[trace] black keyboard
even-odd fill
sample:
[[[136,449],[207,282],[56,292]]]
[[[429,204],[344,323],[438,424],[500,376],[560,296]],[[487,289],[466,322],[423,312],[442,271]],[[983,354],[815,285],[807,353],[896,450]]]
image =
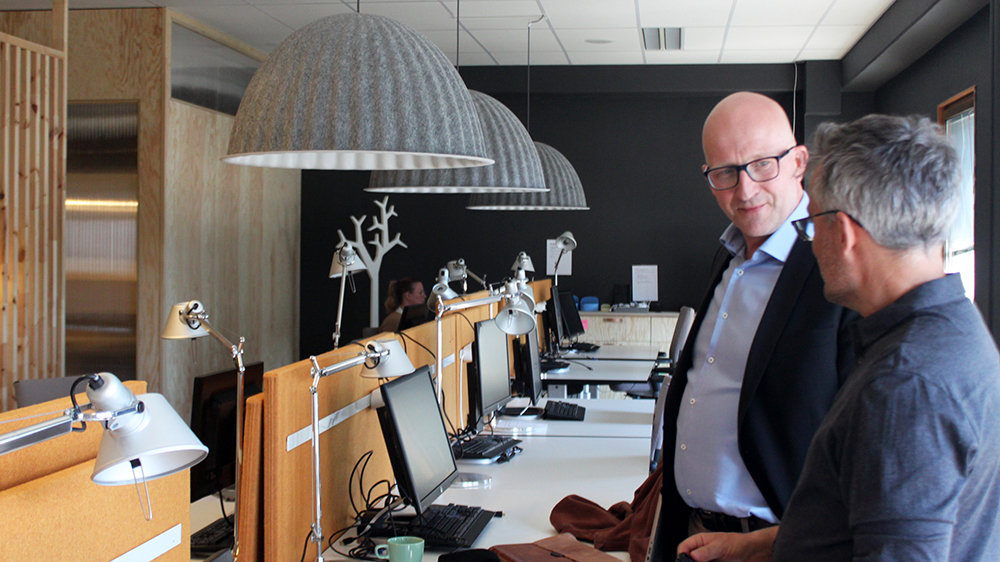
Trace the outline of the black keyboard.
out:
[[[502,436],[479,435],[469,440],[457,442],[451,445],[456,460],[467,459],[493,459],[500,456],[521,442],[522,441],[513,438]]]
[[[559,371],[567,369],[571,365],[567,362],[552,360],[546,360],[544,359],[540,361],[541,372]]]
[[[216,552],[232,548],[234,536],[233,525],[231,520],[224,517],[217,520],[200,530],[191,535],[191,555],[201,557],[208,556]]]
[[[549,400],[545,405],[545,411],[543,415],[544,419],[556,420],[579,421],[583,421],[586,409],[576,404]]]
[[[585,342],[576,342],[570,345],[570,349],[582,352],[593,352],[599,350],[601,346],[596,344]]]
[[[490,520],[497,515],[497,512],[486,511],[478,507],[450,504],[446,505],[430,505],[421,515],[404,517],[398,516],[391,517],[385,516],[372,526],[368,534],[372,537],[415,536],[423,538],[428,548],[449,549],[472,546]]]

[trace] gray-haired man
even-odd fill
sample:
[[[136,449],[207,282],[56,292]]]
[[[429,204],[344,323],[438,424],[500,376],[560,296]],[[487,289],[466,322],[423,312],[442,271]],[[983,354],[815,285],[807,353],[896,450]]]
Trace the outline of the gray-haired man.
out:
[[[957,155],[937,127],[926,120],[872,115],[846,125],[823,124],[818,130],[811,161],[810,217],[795,222],[801,237],[810,238],[823,276],[827,298],[862,314],[853,334],[858,362],[817,432],[774,543],[773,561],[996,561],[1000,549],[1000,358],[995,344],[974,305],[965,296],[960,277],[943,273],[943,245],[959,205]],[[716,536],[680,545],[696,560],[739,559],[763,554],[745,546],[754,539]],[[755,544],[767,544],[762,534]]]

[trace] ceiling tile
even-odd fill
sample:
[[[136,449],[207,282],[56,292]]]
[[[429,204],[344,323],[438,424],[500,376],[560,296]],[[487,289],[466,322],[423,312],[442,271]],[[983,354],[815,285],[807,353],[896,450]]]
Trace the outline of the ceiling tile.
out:
[[[883,14],[893,2],[893,0],[837,0],[823,21],[823,25],[863,25],[867,28]]]
[[[684,28],[682,34],[682,49],[687,51],[706,50],[713,50],[717,52],[721,50],[725,33],[725,27],[691,27],[689,28]]]
[[[542,14],[537,2],[533,0],[466,0],[461,3],[460,15],[463,21],[467,19],[488,18],[519,18],[526,21],[538,19]]]
[[[732,5],[735,0],[637,0],[639,8],[639,22],[642,27],[678,27],[701,26],[726,26]]]
[[[367,4],[363,2],[361,7],[362,13],[372,14],[394,19],[421,31],[428,30],[455,30],[456,22],[452,14],[440,2],[410,2],[383,2]]]
[[[789,26],[787,27],[731,27],[728,32],[725,44],[725,51],[738,50],[763,50],[767,49],[780,50],[801,50],[814,28],[809,26]]]
[[[806,49],[799,55],[799,60],[840,60],[846,53],[848,49]]]
[[[322,4],[300,5],[292,9],[282,5],[260,5],[256,8],[293,30],[297,30],[319,19],[332,15],[351,13],[350,9],[341,3],[335,4]]]
[[[527,33],[510,30],[477,30],[471,34],[490,52],[495,54],[499,52],[527,52]],[[562,51],[561,47],[552,32],[547,28],[532,29],[530,49],[534,60],[534,53]]]
[[[569,52],[568,54],[570,59],[574,65],[616,65],[627,64],[629,65],[642,64],[642,53],[638,50],[624,52]]]
[[[725,64],[747,64],[752,63],[759,64],[790,63],[795,60],[799,50],[761,50],[731,51],[727,50],[722,55],[720,63]]]
[[[856,43],[859,38],[863,35],[868,27],[859,25],[855,26],[841,26],[823,25],[816,28],[805,47],[808,49],[843,49],[845,52]]]
[[[830,4],[831,0],[737,0],[737,6],[731,24],[733,26],[766,26],[770,27],[781,26],[815,25],[819,23]]]
[[[467,54],[463,51],[461,58],[461,67],[472,66],[495,66],[498,64],[490,54],[481,51],[479,52]],[[454,63],[453,57],[449,57],[452,61]]]
[[[456,47],[455,42],[455,30],[448,31],[421,31],[421,33],[429,39],[454,61]],[[467,54],[478,53],[484,52],[483,47],[472,37],[467,33],[463,31],[460,35],[461,63],[465,64],[465,59]]]
[[[584,8],[579,0],[540,0],[547,17],[554,27],[558,29],[585,28],[626,28],[635,29],[637,25],[636,13],[634,0],[602,0],[588,3]]]
[[[718,51],[648,51],[645,53],[647,64],[713,64],[717,62],[719,57]]]
[[[531,57],[531,62],[532,66],[547,65],[567,65],[569,63],[565,54],[561,52],[541,52],[537,53],[532,50]],[[526,63],[526,52],[495,52],[491,53],[498,61],[500,65],[511,66],[524,66]]]
[[[561,29],[557,31],[557,35],[564,47],[568,51],[606,52],[637,51],[642,47],[638,30],[633,29]],[[586,40],[612,41],[609,43],[591,43]]]

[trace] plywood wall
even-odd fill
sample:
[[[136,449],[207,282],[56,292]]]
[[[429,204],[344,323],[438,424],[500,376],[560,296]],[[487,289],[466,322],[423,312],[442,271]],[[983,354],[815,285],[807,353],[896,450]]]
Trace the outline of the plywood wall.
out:
[[[11,36],[0,34],[0,238],[2,301],[0,317],[0,411],[14,407],[13,382],[21,380],[61,376],[64,368],[64,315],[65,299],[61,244],[64,224],[65,172],[66,67],[64,53]]]
[[[204,304],[214,326],[235,343],[240,335],[246,338],[245,361],[262,361],[268,369],[293,363],[297,341],[299,222],[300,193],[298,172],[229,165],[219,161],[227,149],[233,117],[172,99],[167,105],[166,186],[163,208],[163,318],[172,303],[198,299]],[[233,367],[231,357],[218,342],[209,337],[194,341],[160,340],[163,355],[161,391],[183,412],[189,411],[192,376]]]

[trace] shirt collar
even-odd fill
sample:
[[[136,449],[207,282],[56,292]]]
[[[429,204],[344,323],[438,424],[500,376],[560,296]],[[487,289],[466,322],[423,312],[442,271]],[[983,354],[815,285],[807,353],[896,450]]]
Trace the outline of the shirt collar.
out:
[[[769,236],[759,249],[773,258],[783,263],[787,260],[789,254],[796,241],[798,236],[793,226],[791,225],[792,221],[807,217],[808,213],[809,196],[804,190],[800,202],[776,231]],[[732,222],[720,237],[720,241],[732,255],[737,255],[746,248],[746,242],[742,233]],[[753,256],[746,256],[747,260]]]
[[[920,311],[947,303],[966,298],[965,291],[960,275],[955,273],[924,283],[911,290],[890,304],[867,317],[860,319],[851,326],[852,341],[856,355],[860,357],[864,351],[898,325]]]

